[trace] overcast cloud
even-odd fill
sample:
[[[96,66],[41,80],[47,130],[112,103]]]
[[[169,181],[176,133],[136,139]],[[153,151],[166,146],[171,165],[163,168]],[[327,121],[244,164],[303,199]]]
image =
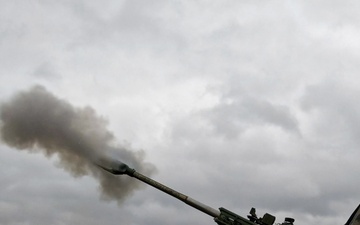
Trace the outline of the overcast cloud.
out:
[[[40,85],[58,98],[68,102],[78,108],[89,106],[100,116],[108,121],[107,129],[113,133],[116,144],[133,151],[143,151],[145,161],[155,165],[157,171],[151,177],[214,208],[224,207],[245,217],[252,206],[256,207],[259,215],[267,212],[277,216],[276,222],[282,222],[285,216],[296,218],[295,224],[326,225],[343,225],[360,201],[360,162],[360,107],[358,100],[360,93],[360,18],[358,1],[143,1],[136,0],[110,1],[39,1],[0,1],[0,103],[6,102],[19,91],[28,91],[35,85]],[[19,151],[0,141],[0,225],[91,224],[111,225],[215,224],[210,217],[150,187],[144,186],[128,195],[122,203],[102,197],[98,181],[90,176],[74,177],[62,168],[58,155],[48,158],[40,152]]]

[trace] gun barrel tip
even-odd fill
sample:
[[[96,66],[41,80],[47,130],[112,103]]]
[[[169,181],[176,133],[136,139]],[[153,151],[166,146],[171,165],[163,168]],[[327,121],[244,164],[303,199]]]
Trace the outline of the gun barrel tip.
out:
[[[129,174],[129,170],[130,171],[132,170],[124,163],[118,160],[108,159],[102,159],[95,163],[95,164],[106,171],[115,175]]]

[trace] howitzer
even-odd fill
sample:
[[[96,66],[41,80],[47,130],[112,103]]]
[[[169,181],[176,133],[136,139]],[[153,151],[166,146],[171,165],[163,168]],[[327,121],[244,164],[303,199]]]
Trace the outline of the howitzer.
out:
[[[201,211],[205,213],[214,218],[214,221],[219,225],[271,225],[275,222],[275,217],[267,213],[261,218],[258,218],[255,211],[255,208],[251,208],[250,213],[246,218],[240,216],[222,207],[217,210],[198,201],[190,197],[172,189],[138,172],[134,169],[123,163],[118,161],[115,161],[108,163],[107,161],[106,166],[98,164],[98,166],[107,171],[115,175],[127,175],[135,178],[154,187],[155,188],[168,194]],[[290,218],[285,218],[285,221],[280,225],[293,225],[294,219]]]

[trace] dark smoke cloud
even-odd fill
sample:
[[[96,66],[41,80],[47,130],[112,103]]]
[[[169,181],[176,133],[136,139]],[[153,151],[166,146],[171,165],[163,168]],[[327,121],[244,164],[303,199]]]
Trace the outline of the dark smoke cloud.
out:
[[[139,187],[140,183],[135,180],[125,176],[115,176],[101,169],[94,164],[107,159],[119,159],[134,168],[147,174],[151,174],[154,170],[153,165],[143,162],[143,156],[141,152],[135,152],[123,147],[115,146],[113,134],[107,130],[107,124],[106,120],[96,115],[95,111],[91,107],[79,108],[74,107],[66,101],[59,99],[49,92],[42,86],[35,86],[28,91],[20,92],[15,95],[11,100],[1,105],[0,112],[1,122],[1,133],[3,141],[10,146],[14,147],[21,150],[34,151],[42,151],[47,156],[57,155],[60,160],[60,166],[71,173],[74,177],[88,175],[94,176],[99,181],[103,199],[114,199],[120,202],[135,189]]]

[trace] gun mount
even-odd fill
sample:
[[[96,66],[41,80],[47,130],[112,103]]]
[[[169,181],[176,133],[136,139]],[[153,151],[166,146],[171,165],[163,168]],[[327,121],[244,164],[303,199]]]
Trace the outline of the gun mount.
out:
[[[256,214],[255,208],[251,208],[249,215],[245,218],[238,215],[222,207],[217,210],[198,201],[190,197],[160,183],[138,172],[134,169],[123,163],[118,161],[112,161],[105,166],[97,164],[98,166],[107,171],[115,175],[127,175],[135,178],[141,181],[182,201],[186,204],[191,206],[214,218],[214,221],[219,225],[274,225],[275,217],[267,213],[261,218],[258,218]],[[295,220],[291,218],[285,218],[285,221],[278,225],[293,225]]]

